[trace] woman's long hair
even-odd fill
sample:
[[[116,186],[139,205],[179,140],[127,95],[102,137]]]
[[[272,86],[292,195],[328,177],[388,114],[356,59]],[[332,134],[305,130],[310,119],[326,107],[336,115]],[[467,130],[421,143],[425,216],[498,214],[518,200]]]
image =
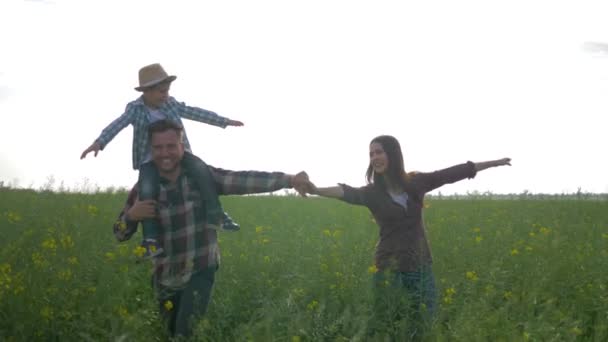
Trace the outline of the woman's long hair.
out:
[[[402,151],[399,142],[395,137],[387,135],[381,135],[371,140],[370,145],[373,143],[377,143],[381,145],[388,158],[388,168],[385,174],[380,175],[374,172],[371,160],[366,172],[366,179],[368,184],[372,183],[386,188],[386,183],[384,177],[387,177],[392,184],[398,184],[404,188],[405,188],[406,178],[406,173],[404,169],[404,164]]]

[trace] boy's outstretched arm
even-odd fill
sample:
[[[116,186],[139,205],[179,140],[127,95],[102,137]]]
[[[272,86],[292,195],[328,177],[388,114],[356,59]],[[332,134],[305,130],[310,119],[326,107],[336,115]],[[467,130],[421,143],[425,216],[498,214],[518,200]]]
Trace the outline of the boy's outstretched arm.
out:
[[[101,146],[96,140],[95,142],[82,152],[80,159],[84,159],[87,155],[88,153],[93,152],[95,157],[99,154],[97,153],[101,150]]]
[[[228,124],[228,126],[238,126],[236,127],[244,126],[244,123],[240,121],[236,120],[233,120],[229,119]]]

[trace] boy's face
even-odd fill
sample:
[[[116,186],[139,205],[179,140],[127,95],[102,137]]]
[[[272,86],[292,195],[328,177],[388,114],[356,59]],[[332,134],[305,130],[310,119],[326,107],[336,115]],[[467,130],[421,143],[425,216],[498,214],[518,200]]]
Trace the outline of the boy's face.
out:
[[[143,95],[144,103],[148,106],[154,108],[160,108],[167,100],[169,96],[169,92],[171,84],[170,82],[166,83],[162,83],[155,86],[151,88],[146,89],[143,91]]]

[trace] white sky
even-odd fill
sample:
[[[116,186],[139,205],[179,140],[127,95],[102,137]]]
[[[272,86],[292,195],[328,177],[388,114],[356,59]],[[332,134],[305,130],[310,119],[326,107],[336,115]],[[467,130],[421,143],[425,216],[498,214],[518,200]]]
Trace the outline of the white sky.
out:
[[[178,78],[170,93],[179,100],[246,123],[244,127],[219,128],[186,120],[185,125],[195,153],[212,165],[236,170],[251,169],[294,173],[305,169],[317,185],[326,186],[341,182],[363,186],[369,141],[378,134],[392,134],[401,141],[407,170],[430,171],[463,162],[512,157],[514,166],[480,172],[476,179],[442,187],[442,193],[474,191],[556,193],[577,191],[608,192],[608,166],[605,119],[608,108],[608,57],[583,51],[580,46],[587,41],[608,42],[608,1],[544,1],[522,0],[500,1],[367,1],[345,0],[270,1],[32,0],[1,0],[0,5],[0,147],[0,180],[39,188],[50,175],[70,186],[76,186],[86,179],[101,186],[131,186],[138,176],[131,168],[131,127],[124,129],[97,158],[79,159],[80,154],[99,134],[103,128],[122,113],[126,104],[136,98],[137,72],[140,67],[157,61]]]

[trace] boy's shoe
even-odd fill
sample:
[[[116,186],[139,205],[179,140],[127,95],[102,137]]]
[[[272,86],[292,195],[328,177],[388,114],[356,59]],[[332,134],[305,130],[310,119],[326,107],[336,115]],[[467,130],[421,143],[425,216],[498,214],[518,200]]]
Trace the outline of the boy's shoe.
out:
[[[162,254],[163,254],[164,250],[163,248],[159,246],[157,240],[155,239],[146,239],[142,242],[141,247],[145,248],[145,252],[142,256],[143,259],[150,259],[158,256]]]
[[[225,212],[224,212],[221,226],[221,230],[227,232],[235,232],[240,230],[240,225],[233,221],[233,219]]]

